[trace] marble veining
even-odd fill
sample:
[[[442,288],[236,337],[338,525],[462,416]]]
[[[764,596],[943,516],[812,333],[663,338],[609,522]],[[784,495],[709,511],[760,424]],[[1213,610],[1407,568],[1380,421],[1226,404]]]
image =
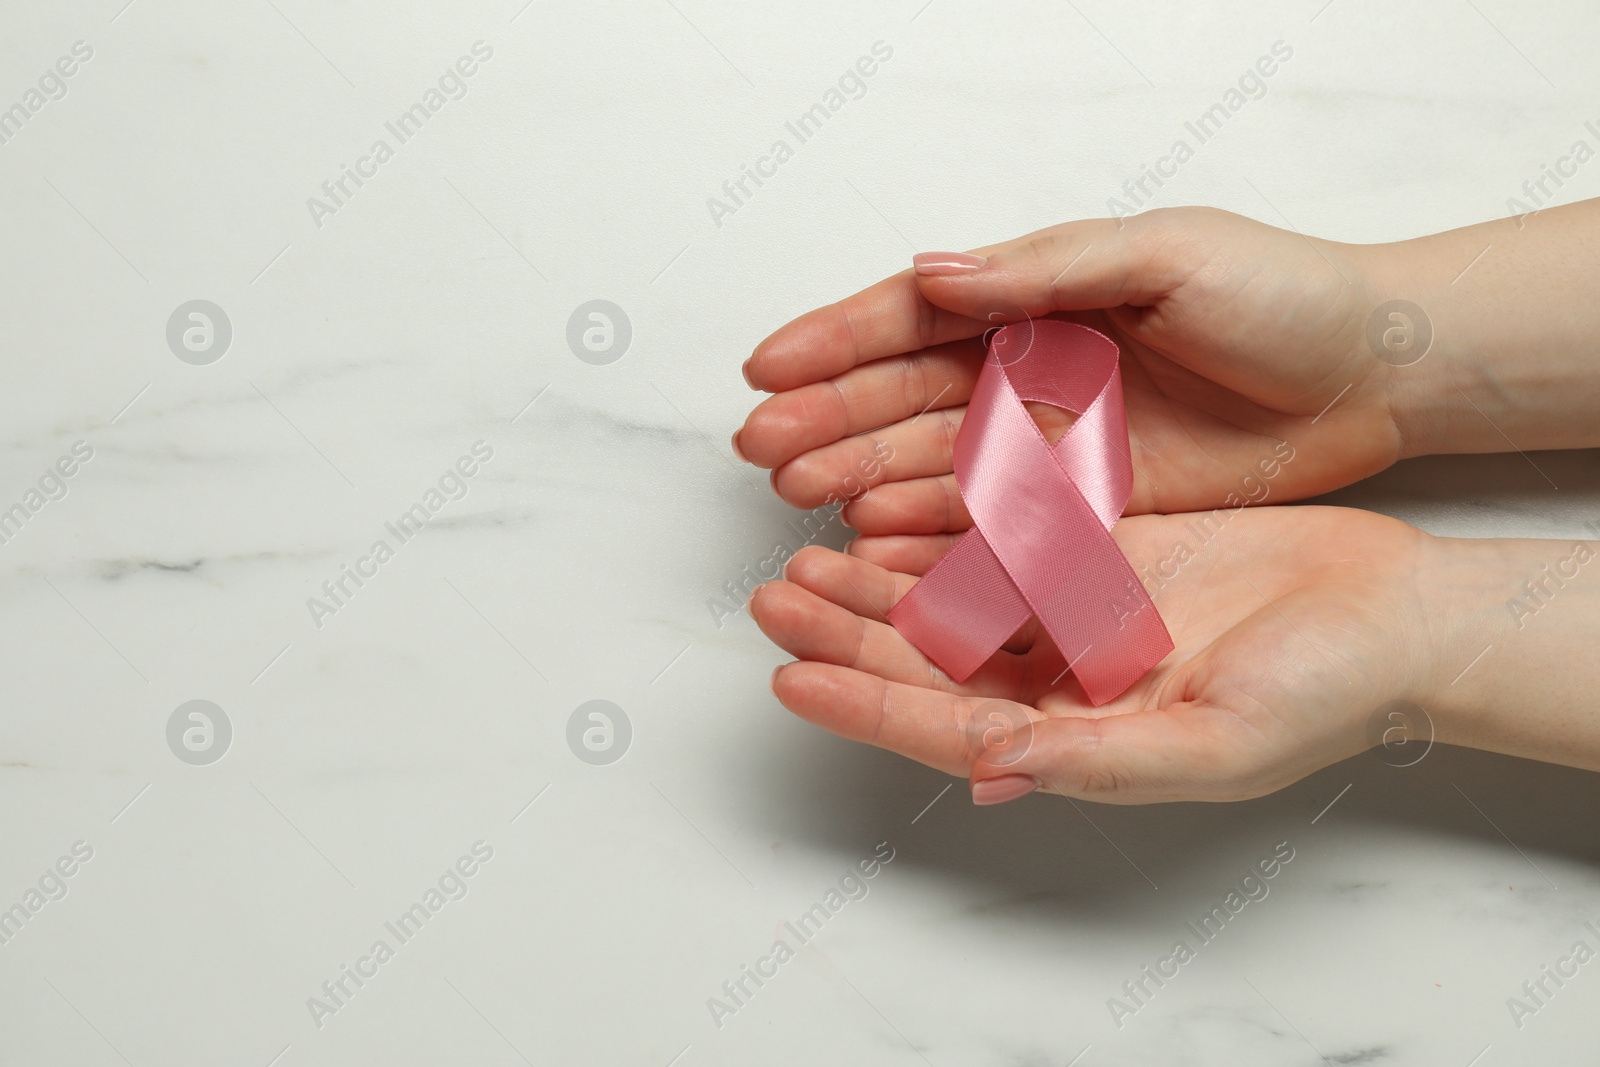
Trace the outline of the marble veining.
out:
[[[1039,797],[980,811],[942,774],[821,733],[779,708],[766,683],[781,656],[740,609],[741,584],[802,522],[726,444],[754,399],[737,370],[755,342],[784,320],[906,267],[914,250],[970,247],[1100,213],[1274,40],[1292,42],[1294,58],[1143,207],[1207,203],[1340,240],[1389,240],[1490,218],[1593,117],[1595,11],[1573,0],[1548,3],[1534,20],[1496,3],[1185,5],[729,4],[206,5],[195,0],[20,7],[0,17],[0,103],[21,97],[79,39],[95,54],[0,152],[0,317],[9,385],[0,397],[0,502],[18,501],[80,439],[95,455],[0,548],[0,1061],[21,1064],[628,1064],[1115,1065],[1362,1064],[1475,1067],[1592,1062],[1600,967],[1526,991],[1600,925],[1596,776],[1439,746],[1408,769],[1358,757],[1247,804],[1118,808]],[[1600,516],[1600,452],[1417,459],[1328,497],[1454,536],[1580,537]],[[735,212],[708,216],[705,198],[878,39],[894,59],[841,116]],[[450,103],[333,214],[308,215],[305,200],[429,85]],[[197,298],[226,312],[231,347],[211,364],[181,360],[165,332],[170,315]],[[579,356],[568,319],[595,299],[623,310],[632,340],[611,363]],[[1193,930],[1282,841],[1296,857],[1209,937]],[[480,38],[494,49],[460,95],[439,77]],[[812,937],[785,930],[833,889],[848,899]],[[881,845],[896,856],[858,891],[840,877]],[[442,902],[401,939],[384,926],[432,893]],[[760,984],[744,975],[786,935],[794,954]],[[456,491],[450,472],[478,441],[494,451]],[[1181,940],[1192,955],[1159,984],[1146,976]],[[384,538],[393,552],[359,583],[346,575]],[[1585,167],[1561,194],[1600,196],[1600,168]],[[385,526],[421,503],[428,521],[402,540]],[[850,534],[835,520],[802,535],[837,548]]]

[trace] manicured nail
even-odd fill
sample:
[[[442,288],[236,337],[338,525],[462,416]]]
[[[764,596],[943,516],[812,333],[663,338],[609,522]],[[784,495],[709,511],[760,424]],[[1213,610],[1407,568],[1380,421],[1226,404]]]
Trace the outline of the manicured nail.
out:
[[[741,372],[748,386],[753,390],[758,389],[752,378],[750,372],[750,367],[754,357],[752,356],[743,363],[741,367]]]
[[[1039,780],[1029,775],[1017,774],[1009,774],[972,783],[971,790],[973,803],[980,806],[997,805],[1023,797],[1037,790],[1041,784]]]
[[[913,258],[915,273],[925,276],[942,276],[966,274],[982,268],[987,262],[985,257],[959,252],[932,252],[915,254]]]
[[[742,450],[740,446],[739,440],[742,429],[734,432],[731,439],[731,448],[735,455],[743,462],[750,462]]]

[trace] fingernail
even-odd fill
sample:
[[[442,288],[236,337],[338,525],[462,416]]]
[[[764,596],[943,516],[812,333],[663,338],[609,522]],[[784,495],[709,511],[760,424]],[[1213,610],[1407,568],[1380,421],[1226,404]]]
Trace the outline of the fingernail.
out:
[[[846,555],[854,556],[856,543],[859,538],[853,538],[846,543],[843,550]]]
[[[931,252],[915,254],[913,258],[915,273],[925,276],[944,276],[965,274],[978,270],[986,264],[987,258],[961,252]]]
[[[739,440],[742,429],[734,432],[731,439],[731,448],[735,455],[743,462],[750,462],[742,450],[740,446]]]
[[[750,367],[754,357],[752,356],[743,363],[741,367],[741,372],[748,386],[753,390],[758,389],[752,378],[750,372]]]
[[[1041,784],[1039,780],[1029,775],[1017,774],[1009,774],[972,783],[971,788],[973,804],[980,806],[997,805],[1023,797],[1037,790]]]
[[[776,683],[779,675],[787,664],[782,664],[774,669],[768,686],[775,691]]]

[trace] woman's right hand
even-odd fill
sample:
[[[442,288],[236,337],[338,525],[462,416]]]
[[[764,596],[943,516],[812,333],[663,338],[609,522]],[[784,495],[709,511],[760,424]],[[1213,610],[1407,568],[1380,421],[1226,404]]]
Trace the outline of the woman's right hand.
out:
[[[735,436],[735,449],[752,463],[773,470],[773,487],[789,504],[808,509],[848,495],[839,488],[865,468],[877,471],[846,508],[845,521],[864,534],[924,534],[964,530],[971,524],[952,474],[951,448],[984,357],[984,333],[999,324],[1058,313],[1108,334],[1121,348],[1135,482],[1128,513],[1174,513],[1313,496],[1376,473],[1402,456],[1405,447],[1394,394],[1406,369],[1378,359],[1367,340],[1367,323],[1377,305],[1394,296],[1380,277],[1380,248],[1314,240],[1216,209],[1180,208],[1153,211],[1125,219],[1072,222],[976,251],[983,264],[960,266],[964,253],[918,256],[919,265],[837,303],[806,313],[763,340],[744,368],[751,385],[771,392]],[[1051,441],[1064,432],[1072,416],[1031,404]],[[892,461],[868,463],[889,446]]]

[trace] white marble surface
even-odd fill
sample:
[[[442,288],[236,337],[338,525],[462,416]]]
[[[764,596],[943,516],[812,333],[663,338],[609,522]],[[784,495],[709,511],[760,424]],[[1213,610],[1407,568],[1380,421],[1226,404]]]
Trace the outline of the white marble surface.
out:
[[[765,686],[779,655],[742,614],[717,627],[707,604],[795,518],[724,444],[752,401],[736,370],[756,340],[788,317],[902,267],[914,249],[962,248],[1095,213],[1279,39],[1294,57],[1162,191],[1158,203],[1206,203],[1345,240],[1391,239],[1491,217],[1599,118],[1595,9],[1579,0],[1158,4],[736,4],[714,0],[418,4],[93,0],[5,6],[0,14],[0,107],[10,107],[80,40],[94,53],[0,150],[0,508],[11,506],[80,440],[94,455],[0,552],[0,908],[19,902],[78,841],[93,853],[0,949],[0,1061],[9,1064],[969,1064],[1565,1064],[1594,1061],[1600,964],[1588,965],[1519,1030],[1505,1002],[1600,922],[1595,776],[1441,747],[1407,770],[1357,758],[1256,803],[1113,809],[1041,797],[978,811],[938,773],[821,734],[784,713]],[[1520,456],[1418,461],[1339,495],[1445,533],[1571,536],[1600,513],[1595,455],[1534,456],[1555,490]],[[827,126],[719,227],[704,203],[880,40],[894,53]],[[1282,841],[1295,851],[1269,887],[1119,1030],[1106,1005]],[[494,451],[467,487],[317,629],[306,604],[480,440]],[[720,1028],[706,1003],[882,841],[895,857]],[[168,315],[197,297],[224,308],[234,337],[219,362],[190,366],[167,348]],[[619,362],[591,366],[567,348],[568,315],[593,298],[624,307],[634,336]],[[620,762],[591,767],[567,747],[568,716],[594,698],[623,707],[634,735]],[[220,705],[234,729],[224,758],[195,767],[168,750],[167,719],[193,698]],[[406,144],[384,129],[479,40],[493,53]],[[386,928],[480,840],[494,855],[403,945]],[[383,137],[395,151],[335,212],[315,220],[305,201]],[[395,954],[318,1026],[307,1001],[382,938]],[[1563,201],[1600,194],[1599,162],[1561,190]]]

